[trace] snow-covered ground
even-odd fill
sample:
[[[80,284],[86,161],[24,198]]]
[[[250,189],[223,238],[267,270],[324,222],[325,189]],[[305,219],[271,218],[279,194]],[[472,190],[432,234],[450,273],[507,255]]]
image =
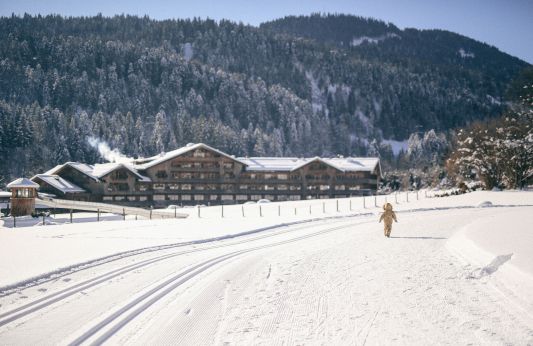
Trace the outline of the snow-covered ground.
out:
[[[188,219],[108,221],[0,229],[0,340],[2,344],[50,344],[107,342],[114,344],[500,344],[533,344],[533,245],[533,192],[477,192],[453,197],[425,198],[423,191],[417,198],[414,193],[406,194],[339,200],[320,200],[253,205],[200,208],[180,209],[191,214]],[[398,218],[390,239],[383,237],[382,225],[377,223],[380,207],[386,199],[394,205]]]

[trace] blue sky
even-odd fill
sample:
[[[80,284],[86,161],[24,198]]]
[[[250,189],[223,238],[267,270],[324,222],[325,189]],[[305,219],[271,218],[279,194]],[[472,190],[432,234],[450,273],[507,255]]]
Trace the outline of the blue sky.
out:
[[[254,25],[269,20],[289,15],[309,14],[313,12],[345,13],[380,19],[393,23],[401,28],[410,27],[423,29],[434,28],[450,30],[495,46],[503,51],[527,61],[533,64],[533,0],[375,0],[371,1],[347,0],[310,0],[306,1],[284,0],[255,1],[251,0],[230,0],[226,1],[202,0],[183,1],[155,0],[148,1],[130,0],[0,0],[0,15],[8,17],[12,13],[48,14],[52,13],[70,16],[88,16],[100,13],[107,16],[118,14],[148,15],[154,19],[205,17],[219,20],[223,18]]]

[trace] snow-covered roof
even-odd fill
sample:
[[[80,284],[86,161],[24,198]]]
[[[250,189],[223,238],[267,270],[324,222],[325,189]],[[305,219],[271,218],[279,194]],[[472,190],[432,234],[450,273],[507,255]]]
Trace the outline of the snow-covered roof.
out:
[[[121,163],[105,163],[103,164],[95,164],[93,167],[92,175],[98,178],[101,178],[110,173],[118,169],[123,168],[129,171],[139,178],[142,181],[151,181],[149,178],[138,173],[136,169],[131,166],[127,164]]]
[[[247,157],[245,158],[240,158],[238,159],[247,166],[245,170],[252,171],[292,171],[295,167],[308,162],[305,158],[283,157]]]
[[[60,170],[66,166],[69,166],[75,169],[96,181],[100,181],[100,178],[119,168],[124,168],[128,170],[136,176],[142,181],[151,181],[149,178],[138,173],[138,171],[133,167],[127,164],[121,163],[107,163],[91,165],[75,162],[68,162],[64,164],[59,165],[44,173],[44,175],[56,175]]]
[[[31,178],[32,180],[39,179],[45,182],[63,193],[81,193],[86,192],[85,190],[72,183],[65,179],[57,175],[39,174]]]
[[[195,144],[191,143],[185,146],[169,152],[154,157],[154,160],[137,166],[137,168],[142,169],[146,169],[152,167],[161,163],[179,156],[191,151],[198,149],[205,149],[214,152],[238,162],[243,163],[241,160],[236,158],[221,151],[203,143],[199,143]],[[144,159],[145,162],[148,159]]]
[[[379,164],[379,158],[362,158],[358,157],[336,158],[322,158],[318,157],[310,158],[271,157],[270,157],[254,157],[250,158],[237,158],[247,165],[246,170],[251,171],[294,171],[314,161],[318,161],[330,166],[342,172],[357,171],[374,171]]]
[[[18,178],[7,185],[7,188],[11,189],[12,188],[39,188],[39,185],[35,183],[29,179],[25,178]]]
[[[83,174],[84,174],[96,181],[99,181],[98,177],[97,177],[92,174],[93,170],[93,166],[84,163],[74,162],[67,162],[64,164],[56,166],[43,174],[48,175],[52,175],[56,174],[62,169],[65,167],[69,166],[77,170]]]

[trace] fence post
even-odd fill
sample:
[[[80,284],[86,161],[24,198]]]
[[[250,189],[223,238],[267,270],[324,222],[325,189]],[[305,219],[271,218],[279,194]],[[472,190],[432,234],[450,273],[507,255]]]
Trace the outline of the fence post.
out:
[[[100,211],[98,207],[97,212],[97,220],[99,223],[100,219]]]
[[[375,208],[376,207],[378,207],[377,202],[377,195],[374,195]]]
[[[198,212],[198,218],[201,218],[201,214],[200,209],[201,209],[200,205],[197,206]]]
[[[366,198],[363,194],[363,208],[366,209]]]
[[[175,206],[174,211],[174,217],[177,218],[177,209]]]
[[[397,195],[397,190],[395,193],[395,203],[398,204]]]
[[[349,203],[349,210],[352,211],[352,201],[350,198]]]
[[[73,211],[74,210],[70,209],[70,223],[73,223],[73,214],[72,216]]]
[[[409,202],[409,191],[406,191],[406,201]]]
[[[297,213],[297,207],[295,207],[294,210],[294,214],[296,217]]]
[[[339,201],[337,198],[336,203],[336,211],[339,212]]]
[[[16,229],[16,216],[13,216],[14,229],[15,227]]]
[[[154,207],[150,206],[150,211],[149,218],[151,221],[152,218],[152,214],[153,208]]]
[[[259,209],[260,213],[260,217],[263,217],[262,211],[262,207],[260,204]]]
[[[281,216],[281,207],[282,206],[278,205],[278,216]]]
[[[138,220],[138,217],[136,213],[135,218],[135,220]]]
[[[322,207],[324,215],[325,213],[325,202],[323,202]]]
[[[45,213],[43,212],[42,214],[43,226],[45,226]]]
[[[245,215],[244,208],[244,203],[241,207],[242,212],[242,216],[244,219]]]
[[[221,208],[221,217],[224,218],[224,206],[222,203]]]
[[[310,203],[309,208],[309,213],[311,216],[312,212],[312,207]]]
[[[417,189],[416,192],[416,199],[419,200],[418,191]]]

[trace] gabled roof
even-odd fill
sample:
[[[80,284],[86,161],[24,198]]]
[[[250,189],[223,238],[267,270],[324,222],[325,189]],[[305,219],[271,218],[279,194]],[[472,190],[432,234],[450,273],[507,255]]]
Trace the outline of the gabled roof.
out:
[[[97,177],[92,174],[93,170],[93,166],[87,164],[76,162],[66,162],[65,164],[59,165],[58,165],[44,173],[46,175],[54,175],[66,167],[71,167],[76,170],[85,175],[98,182],[99,181],[98,177]]]
[[[288,172],[297,170],[308,164],[316,161],[321,162],[338,170],[343,172],[358,171],[374,171],[379,165],[379,158],[361,158],[357,157],[339,158],[322,158],[318,157],[310,158],[297,158],[275,157],[254,157],[250,158],[237,158],[247,165],[246,170],[249,171],[286,171]]]
[[[123,168],[129,171],[136,176],[142,181],[150,181],[150,179],[138,173],[136,169],[133,167],[123,163],[109,163],[90,165],[82,163],[74,162],[68,162],[62,165],[59,165],[44,173],[44,175],[57,175],[63,168],[68,166],[73,168],[92,179],[99,182],[101,178],[115,170],[121,168]]]
[[[30,179],[35,182],[35,179],[39,179],[44,182],[55,188],[63,193],[80,193],[87,192],[73,183],[72,183],[65,179],[57,175],[38,174]]]
[[[14,188],[39,188],[39,185],[35,183],[29,179],[25,178],[19,178],[7,184],[7,188],[11,189]]]
[[[289,157],[249,157],[244,158],[239,158],[240,161],[244,163],[247,167],[246,168],[247,171],[292,171],[294,167],[303,163],[307,163],[306,159],[301,158]]]
[[[138,173],[136,169],[132,167],[127,164],[121,163],[106,163],[102,164],[94,164],[92,174],[98,178],[101,178],[118,169],[123,168],[129,171],[136,176],[142,181],[150,181],[150,179]]]
[[[245,164],[243,161],[214,148],[203,143],[199,143],[195,144],[190,143],[190,144],[172,151],[154,157],[154,160],[140,165],[136,166],[136,168],[143,169],[147,169],[154,166],[182,155],[190,151],[198,149],[205,149],[217,153],[241,164]]]
[[[333,164],[327,161],[327,159],[323,159],[319,157],[315,157],[313,158],[303,159],[307,161],[305,162],[304,162],[299,165],[295,166],[292,170],[293,171],[301,168],[304,166],[313,162],[320,162],[332,167],[340,171],[345,171],[334,164]]]

